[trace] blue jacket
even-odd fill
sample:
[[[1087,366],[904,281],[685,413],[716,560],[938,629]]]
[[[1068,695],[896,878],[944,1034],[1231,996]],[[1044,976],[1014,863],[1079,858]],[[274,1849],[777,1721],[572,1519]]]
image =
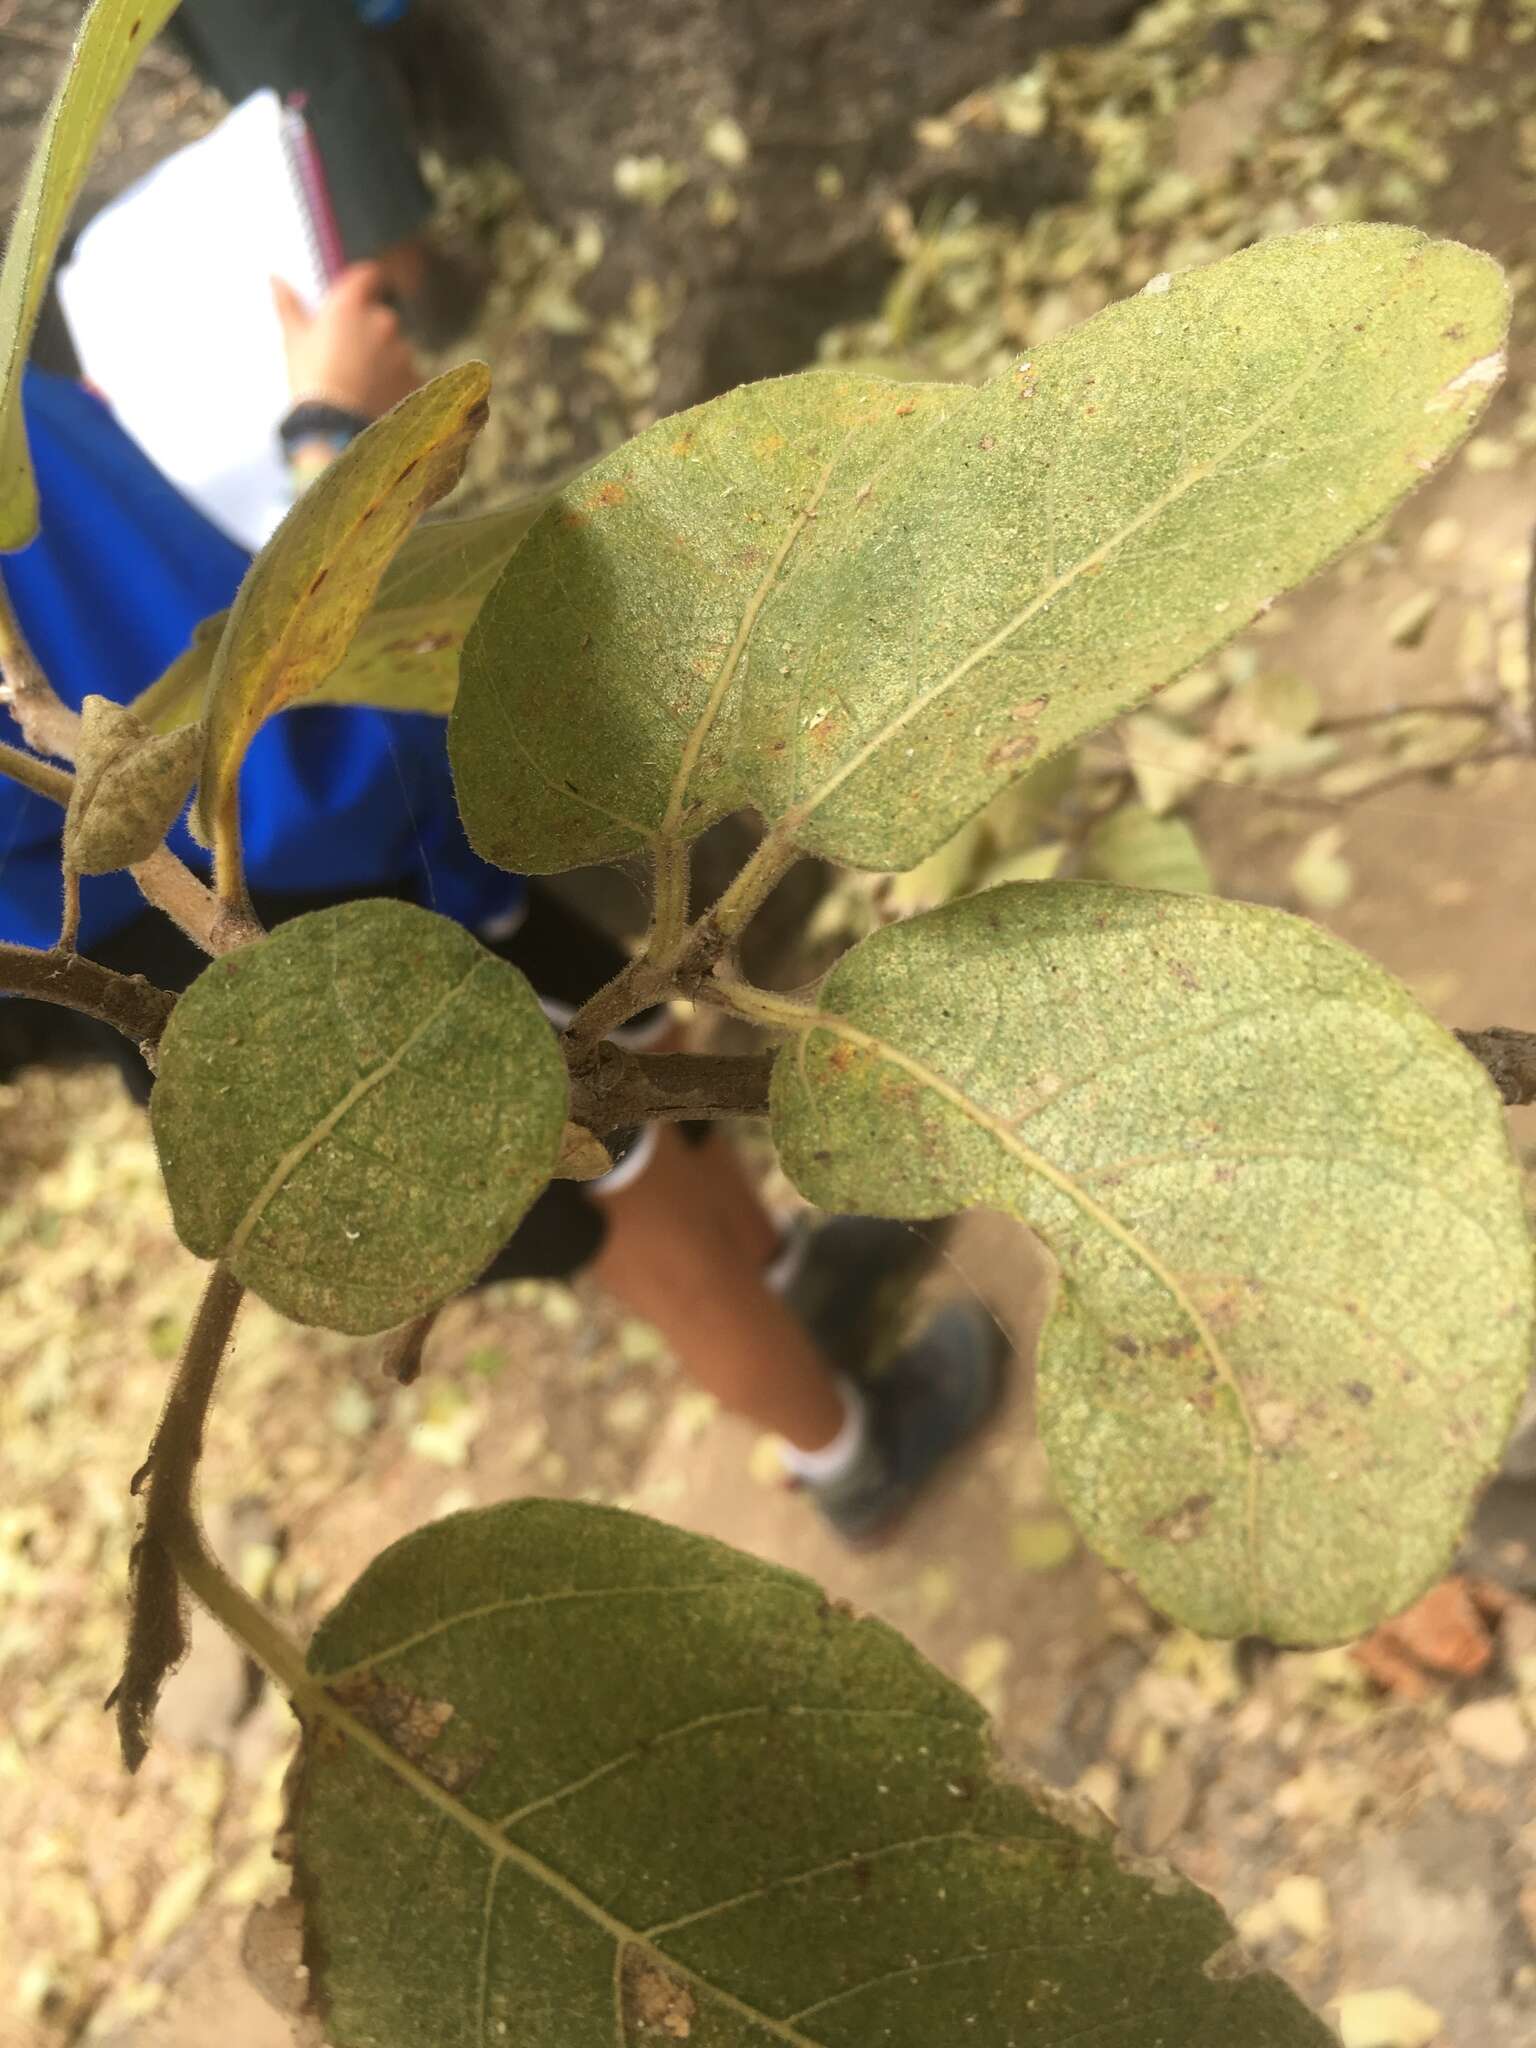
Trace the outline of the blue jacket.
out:
[[[126,702],[150,684],[187,645],[197,622],[230,604],[250,559],[177,493],[115,423],[105,405],[79,385],[31,369],[24,384],[25,417],[41,502],[41,530],[26,550],[0,560],[0,572],[23,630],[52,684],[73,708],[89,693]],[[404,887],[420,902],[474,927],[516,905],[522,885],[474,855],[458,821],[440,718],[342,707],[300,707],[267,723],[252,743],[242,774],[242,816],[248,877],[254,889],[349,896]],[[43,947],[55,942],[60,921],[60,808],[0,777],[0,939]],[[145,906],[130,875],[83,879],[80,945],[85,952],[136,917]],[[169,843],[202,875],[207,858],[178,824]],[[10,715],[0,707],[0,740],[22,744]]]

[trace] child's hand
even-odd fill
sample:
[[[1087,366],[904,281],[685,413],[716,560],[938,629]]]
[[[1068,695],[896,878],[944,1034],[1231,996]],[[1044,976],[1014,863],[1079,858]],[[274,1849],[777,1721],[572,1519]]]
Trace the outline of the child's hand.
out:
[[[272,278],[273,296],[283,332],[290,387],[294,401],[320,400],[374,420],[423,382],[411,345],[401,333],[396,312],[381,299],[385,273],[373,262],[359,262],[344,270],[312,313],[284,280]]]

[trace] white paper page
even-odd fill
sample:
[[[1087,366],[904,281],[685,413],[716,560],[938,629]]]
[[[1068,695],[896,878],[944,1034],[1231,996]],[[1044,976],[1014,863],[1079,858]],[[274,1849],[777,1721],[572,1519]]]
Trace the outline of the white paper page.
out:
[[[311,304],[325,289],[306,208],[284,144],[282,105],[265,90],[242,102],[213,132],[165,160],[87,225],[58,281],[61,304],[86,378],[102,391],[123,427],[172,481],[224,531],[254,549],[268,537],[292,499],[275,431],[290,405],[280,330],[268,279],[281,275]]]

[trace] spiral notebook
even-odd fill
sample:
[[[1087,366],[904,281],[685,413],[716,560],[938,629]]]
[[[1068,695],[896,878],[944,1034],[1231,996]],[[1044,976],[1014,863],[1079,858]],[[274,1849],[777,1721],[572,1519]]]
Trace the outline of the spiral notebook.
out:
[[[271,299],[270,277],[281,276],[312,304],[344,262],[319,158],[301,110],[262,90],[241,103],[212,132],[166,159],[87,224],[59,278],[59,298],[85,377],[107,399],[123,427],[171,480],[221,528],[248,547],[260,547],[286,510],[291,494],[275,432],[290,403],[279,323]]]

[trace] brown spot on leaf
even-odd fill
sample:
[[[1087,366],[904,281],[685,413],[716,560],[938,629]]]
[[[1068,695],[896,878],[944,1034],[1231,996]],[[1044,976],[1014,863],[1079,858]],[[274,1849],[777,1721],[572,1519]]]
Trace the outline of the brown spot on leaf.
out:
[[[681,458],[686,457],[691,453],[696,443],[696,436],[694,430],[688,429],[678,436],[671,445],[670,452],[673,456]]]
[[[914,413],[916,409],[915,401],[907,401],[895,407],[895,416],[900,417],[907,417]]]
[[[990,433],[982,436],[977,445],[982,452],[989,452],[996,446],[996,437]]]
[[[1207,1957],[1202,1966],[1202,1974],[1210,1981],[1217,1983],[1236,1981],[1256,1974],[1261,1966],[1235,1936]]]
[[[594,494],[589,503],[594,507],[612,507],[624,502],[629,495],[625,486],[617,481],[610,481],[601,486]]]
[[[1343,1389],[1350,1399],[1365,1408],[1374,1403],[1374,1391],[1365,1383],[1358,1380],[1350,1380],[1343,1383]]]
[[[655,1953],[632,1946],[625,1951],[622,1968],[622,1998],[626,2033],[636,2032],[673,2040],[686,2040],[691,2035],[698,2005],[686,1980],[670,1971]]]
[[[1017,733],[1005,737],[994,745],[986,757],[986,768],[992,772],[1028,760],[1038,751],[1039,743],[1037,736],[1031,733]]]
[[[1190,1495],[1165,1514],[1144,1525],[1143,1534],[1149,1539],[1181,1544],[1195,1540],[1201,1535],[1210,1509],[1214,1504],[1214,1495],[1209,1492],[1199,1492]]]
[[[568,509],[561,514],[558,523],[562,528],[573,529],[582,527],[589,523],[589,514],[577,509]]]

